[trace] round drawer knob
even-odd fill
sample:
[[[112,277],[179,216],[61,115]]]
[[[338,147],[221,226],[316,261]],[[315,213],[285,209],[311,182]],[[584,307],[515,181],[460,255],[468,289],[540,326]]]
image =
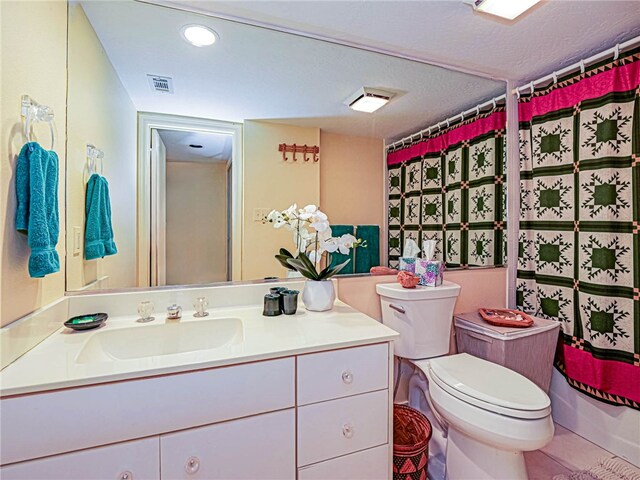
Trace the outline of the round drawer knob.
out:
[[[200,462],[198,458],[193,456],[189,457],[185,465],[185,471],[189,474],[194,474],[199,471],[200,466]]]
[[[123,471],[125,472],[120,473],[118,477],[118,480],[133,480],[133,476],[132,472],[128,471]]]
[[[352,425],[350,424],[344,424],[342,430],[343,436],[348,439],[352,438],[354,434],[354,429]]]
[[[353,381],[353,373],[349,370],[347,370],[342,373],[342,379],[345,384],[351,384]]]

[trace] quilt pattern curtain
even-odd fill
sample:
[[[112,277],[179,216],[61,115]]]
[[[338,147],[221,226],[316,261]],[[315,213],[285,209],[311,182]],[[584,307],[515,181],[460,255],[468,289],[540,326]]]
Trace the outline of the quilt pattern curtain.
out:
[[[605,402],[640,408],[640,199],[640,55],[635,51],[616,60],[603,62],[582,73],[564,78],[519,100],[521,199],[517,293],[517,308],[561,323],[561,336],[556,357],[556,365],[573,387]]]
[[[405,240],[412,237],[421,248],[424,240],[437,240],[435,259],[444,261],[447,267],[489,266],[502,265],[506,257],[505,146],[505,110],[503,106],[497,106],[487,112],[482,112],[430,137],[426,137],[411,145],[399,148],[387,154],[389,205],[388,215],[389,235],[389,267],[397,268]]]

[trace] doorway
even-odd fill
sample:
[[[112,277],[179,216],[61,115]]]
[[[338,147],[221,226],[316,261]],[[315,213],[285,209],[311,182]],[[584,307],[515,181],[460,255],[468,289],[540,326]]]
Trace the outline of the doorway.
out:
[[[144,255],[138,255],[139,286],[151,286],[205,284],[236,279],[241,273],[240,247],[242,230],[241,219],[241,124],[175,116],[140,113],[139,210],[138,215],[141,235],[138,244]]]

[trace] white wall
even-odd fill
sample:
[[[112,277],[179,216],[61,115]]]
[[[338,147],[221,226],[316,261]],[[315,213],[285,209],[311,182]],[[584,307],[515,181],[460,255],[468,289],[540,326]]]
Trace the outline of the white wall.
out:
[[[84,12],[79,4],[69,4],[69,14],[68,85],[68,108],[67,221],[69,226],[66,238],[67,244],[67,290],[78,290],[102,277],[108,277],[109,288],[123,288],[136,286],[136,235],[137,111],[121,82]],[[84,247],[82,243],[79,253],[74,254],[73,227],[79,227],[84,241],[86,183],[86,144],[93,144],[105,153],[103,174],[109,183],[114,238],[118,251],[115,255],[88,261],[84,260]]]
[[[583,394],[569,386],[565,378],[554,368],[549,396],[552,402],[552,414],[555,421],[559,424],[611,452],[640,467],[640,412],[627,407],[610,405],[596,400]]]

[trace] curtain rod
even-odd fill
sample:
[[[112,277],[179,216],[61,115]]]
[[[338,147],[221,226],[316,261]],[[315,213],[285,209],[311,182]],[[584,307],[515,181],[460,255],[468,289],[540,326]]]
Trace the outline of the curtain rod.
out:
[[[445,126],[447,127],[452,123],[454,123],[457,119],[464,120],[464,117],[471,113],[479,114],[481,109],[490,105],[495,106],[498,101],[506,100],[506,94],[502,94],[456,115],[448,118],[418,132],[403,138],[391,144],[386,146],[387,150],[391,149],[408,141],[411,143],[415,137],[421,138],[426,131],[430,136],[433,129],[434,133]]]
[[[613,55],[613,60],[616,60],[621,52],[640,44],[640,35],[624,42],[617,44],[613,47],[598,53],[589,57],[543,77],[537,79],[514,89],[511,93],[519,96],[527,90],[533,91],[536,85],[544,83],[552,80],[556,83],[558,77],[571,72],[579,68],[582,74],[584,73],[586,66],[590,65],[609,56]]]

